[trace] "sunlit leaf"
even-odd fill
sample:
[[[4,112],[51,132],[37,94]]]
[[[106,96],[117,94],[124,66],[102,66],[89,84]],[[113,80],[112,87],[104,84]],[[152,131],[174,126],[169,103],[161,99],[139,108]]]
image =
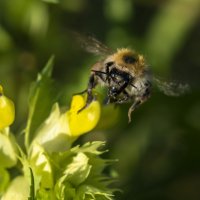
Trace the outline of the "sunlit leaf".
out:
[[[27,124],[25,131],[25,143],[27,147],[34,137],[35,136],[35,132],[39,126],[45,119],[48,115],[50,110],[51,110],[52,105],[56,98],[58,93],[56,92],[55,87],[51,78],[50,77],[52,72],[53,66],[54,57],[51,57],[50,59],[43,70],[39,75],[38,73],[37,81],[33,83],[31,88],[29,100],[29,114]]]
[[[32,147],[32,151],[29,157],[30,161],[30,165],[32,169],[35,176],[37,176],[40,181],[40,186],[46,188],[52,188],[53,186],[53,173],[51,165],[50,160],[47,153],[45,151],[40,145],[38,145],[35,143]]]
[[[112,199],[113,193],[112,195],[113,190],[109,189],[108,185],[114,181],[106,176],[102,175],[102,172],[110,161],[106,161],[99,157],[99,154],[103,153],[104,151],[98,149],[103,146],[104,142],[95,142],[91,143],[88,143],[82,146],[77,146],[69,151],[61,154],[54,154],[54,160],[60,160],[57,164],[59,163],[63,166],[58,169],[66,168],[62,173],[64,174],[57,180],[56,187],[57,194],[60,199],[76,199],[80,200],[93,198],[94,199],[103,199],[108,200]],[[61,158],[56,159],[56,155]],[[63,162],[60,161],[63,160]]]
[[[89,159],[88,158],[85,154],[81,153],[78,153],[73,159],[72,163],[70,163],[67,167],[67,168],[64,172],[67,181],[68,181],[74,185],[76,186],[80,184],[84,181],[85,181],[89,174],[92,166],[88,164]]]

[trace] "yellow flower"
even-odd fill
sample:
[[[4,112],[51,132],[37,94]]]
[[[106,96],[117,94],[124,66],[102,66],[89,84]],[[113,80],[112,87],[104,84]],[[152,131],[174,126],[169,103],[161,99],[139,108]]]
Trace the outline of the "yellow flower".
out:
[[[3,88],[0,84],[0,130],[12,124],[14,120],[15,116],[15,110],[13,102],[3,94]]]
[[[94,101],[87,107],[80,112],[77,112],[86,105],[86,96],[79,95],[75,95],[72,99],[71,106],[70,110],[67,113],[69,121],[69,124],[71,135],[76,137],[90,131],[91,130],[96,126],[99,120],[100,116],[100,104],[98,101]]]
[[[49,116],[36,132],[36,136],[32,142],[30,150],[34,147],[35,143],[40,145],[48,152],[53,152],[62,151],[71,147],[72,143],[77,139],[77,137],[92,130],[97,124],[99,120],[100,116],[100,103],[97,101],[93,101],[88,107],[84,109],[80,112],[77,112],[84,106],[86,102],[86,96],[78,95],[73,96],[70,109],[65,112],[61,112],[57,102],[53,107],[51,112]]]

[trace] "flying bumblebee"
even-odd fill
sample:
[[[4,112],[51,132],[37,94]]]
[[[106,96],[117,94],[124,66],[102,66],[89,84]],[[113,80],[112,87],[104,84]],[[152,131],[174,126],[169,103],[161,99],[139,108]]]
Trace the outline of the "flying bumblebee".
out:
[[[106,46],[100,42],[95,38],[90,36],[86,37],[76,33],[76,37],[77,37],[79,41],[87,51],[99,55],[103,55],[104,59],[100,60],[91,67],[91,71],[88,84],[87,89],[80,93],[87,92],[87,99],[86,104],[79,112],[88,106],[94,99],[93,93],[93,89],[99,84],[105,86],[107,89],[107,96],[106,103],[113,103],[120,104],[129,102],[133,102],[128,111],[128,117],[130,123],[131,121],[131,113],[138,107],[143,103],[150,97],[152,88],[152,82],[155,82],[160,90],[161,90],[167,95],[173,96],[177,96],[183,93],[188,89],[188,85],[179,84],[172,82],[163,82],[153,76],[150,68],[145,59],[143,55],[140,54],[133,50],[126,48],[117,49],[117,51],[113,52]]]

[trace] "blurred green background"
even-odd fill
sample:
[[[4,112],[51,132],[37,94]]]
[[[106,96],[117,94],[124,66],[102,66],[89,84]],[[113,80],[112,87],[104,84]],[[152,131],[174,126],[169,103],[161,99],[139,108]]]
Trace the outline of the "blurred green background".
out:
[[[154,73],[160,76],[189,83],[191,88],[189,93],[178,98],[168,97],[154,89],[151,99],[133,113],[132,124],[127,124],[127,112],[129,105],[122,105],[117,108],[105,107],[98,127],[89,134],[83,136],[82,141],[89,140],[106,140],[110,151],[106,157],[120,159],[114,166],[119,175],[112,171],[118,180],[116,186],[124,191],[116,194],[116,199],[123,200],[149,200],[153,199],[188,200],[200,200],[200,80],[200,0],[84,0],[0,0],[0,84],[4,85],[5,94],[14,100],[16,107],[16,120],[12,128],[13,132],[18,133],[23,129],[26,121],[28,104],[28,93],[31,83],[53,53],[56,58],[54,72],[55,83],[60,89],[59,103],[68,107],[72,94],[84,90],[86,86],[90,68],[100,57],[84,52],[71,36],[68,30],[75,30],[80,33],[91,33],[111,48],[131,47],[144,54]]]

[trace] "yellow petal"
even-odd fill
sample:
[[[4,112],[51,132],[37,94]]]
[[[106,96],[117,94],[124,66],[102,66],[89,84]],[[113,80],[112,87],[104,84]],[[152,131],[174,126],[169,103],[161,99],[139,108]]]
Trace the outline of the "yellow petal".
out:
[[[72,100],[71,107],[68,113],[69,121],[69,125],[71,133],[71,135],[76,137],[90,131],[91,130],[96,126],[99,120],[100,116],[100,104],[98,101],[94,101],[87,107],[80,112],[78,112],[86,103],[86,97],[84,96],[79,95],[75,95]]]
[[[0,87],[0,129],[2,129],[12,124],[14,120],[15,116],[15,110],[13,102],[8,98],[1,93],[2,89],[1,85]]]

